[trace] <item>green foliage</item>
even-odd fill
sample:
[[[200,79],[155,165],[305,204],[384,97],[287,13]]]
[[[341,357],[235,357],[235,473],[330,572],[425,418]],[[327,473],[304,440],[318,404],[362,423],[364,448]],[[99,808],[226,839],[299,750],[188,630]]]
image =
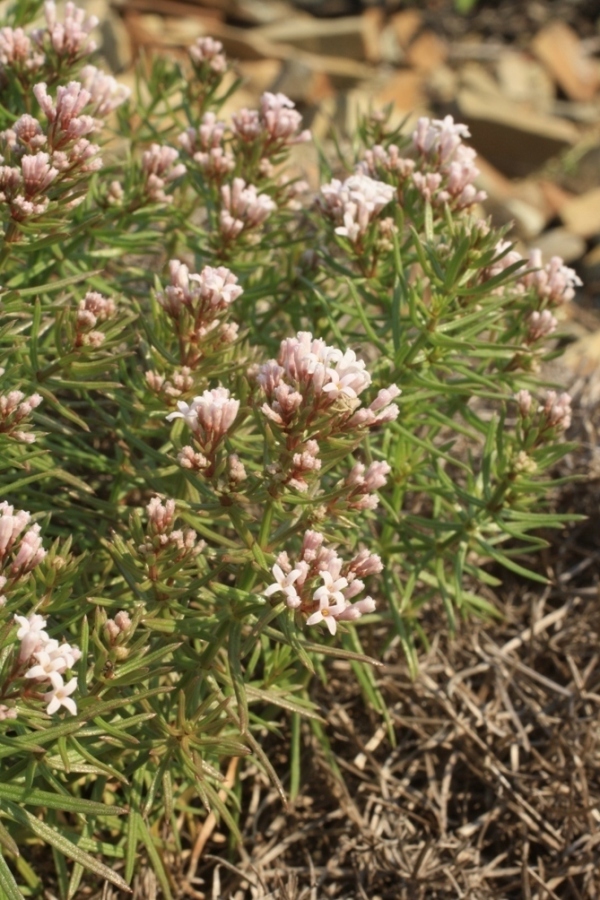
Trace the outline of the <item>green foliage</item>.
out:
[[[498,583],[489,563],[538,579],[530,555],[544,546],[543,532],[566,519],[552,512],[550,472],[569,446],[559,439],[568,422],[568,400],[549,396],[541,406],[525,392],[539,393],[539,363],[547,356],[540,320],[566,298],[573,279],[565,269],[536,272],[515,258],[501,236],[473,214],[473,197],[454,189],[441,155],[437,158],[388,128],[384,115],[367,120],[336,163],[324,161],[323,180],[359,165],[380,183],[376,200],[354,233],[351,188],[335,187],[312,204],[289,161],[290,145],[305,140],[293,122],[277,133],[277,98],[261,117],[240,113],[233,129],[213,119],[238,84],[222,71],[219,48],[205,46],[185,64],[157,58],[141,61],[136,92],[105,121],[83,131],[85,146],[62,123],[58,97],[87,61],[85,32],[78,48],[62,48],[50,22],[28,52],[41,54],[35,65],[2,64],[0,562],[4,605],[0,609],[0,891],[8,898],[41,896],[50,879],[60,898],[73,898],[85,878],[128,890],[141,852],[153,868],[165,898],[172,889],[163,856],[181,852],[175,823],[181,813],[202,817],[211,810],[235,835],[239,786],[225,790],[226,761],[252,755],[285,794],[264,746],[266,737],[290,722],[290,793],[300,786],[300,719],[307,718],[326,745],[324,718],[309,691],[312,677],[327,678],[326,658],[349,660],[368,704],[385,717],[375,665],[363,652],[359,627],[370,622],[381,634],[396,635],[414,667],[420,611],[427,603],[445,607],[449,629],[459,616],[497,614],[485,589]],[[52,666],[35,656],[53,640],[68,664],[51,676],[28,674],[36,664]],[[284,368],[310,332],[325,343],[303,353],[311,362],[301,376]],[[27,29],[39,3],[17,2],[6,23]],[[31,848],[51,847],[56,873],[33,872]],[[41,122],[39,145],[27,144],[18,129],[27,114]],[[96,96],[86,98],[76,116],[106,119]],[[212,415],[203,424],[192,399],[211,391]],[[204,266],[227,266],[209,290],[201,274]],[[49,153],[29,182],[24,158]],[[423,178],[444,171],[441,185],[411,178],[416,159]],[[280,372],[264,367],[286,339],[294,345],[279,351]],[[364,578],[375,600],[353,601]],[[43,639],[28,645],[27,629],[45,628]],[[366,358],[372,381],[347,348]],[[76,678],[76,692],[51,698]],[[397,420],[392,386],[402,389]],[[32,86],[44,82],[49,101]]]

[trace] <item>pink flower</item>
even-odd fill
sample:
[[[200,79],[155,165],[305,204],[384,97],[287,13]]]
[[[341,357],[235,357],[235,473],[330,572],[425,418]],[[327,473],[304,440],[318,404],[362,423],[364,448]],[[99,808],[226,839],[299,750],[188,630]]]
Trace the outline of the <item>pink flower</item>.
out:
[[[145,191],[149,200],[154,202],[167,203],[172,202],[172,198],[165,193],[165,187],[172,182],[186,173],[186,167],[183,163],[175,164],[179,156],[178,151],[170,147],[153,143],[150,148],[143,153],[142,160],[142,169],[145,176]]]
[[[6,500],[0,503],[0,559],[13,545],[17,538],[27,525],[30,519],[30,513],[22,510],[14,511],[14,507],[8,504]]]
[[[34,51],[31,39],[27,35],[22,28],[3,27],[0,31],[0,64],[5,68],[12,68],[27,72],[34,72],[44,64],[44,54]]]
[[[187,266],[178,260],[171,260],[169,264],[171,283],[164,292],[157,295],[159,302],[172,317],[177,318],[182,306],[189,308],[196,316],[210,312],[211,316],[226,309],[242,295],[243,289],[237,283],[237,278],[228,268],[206,266],[200,274],[190,274]]]

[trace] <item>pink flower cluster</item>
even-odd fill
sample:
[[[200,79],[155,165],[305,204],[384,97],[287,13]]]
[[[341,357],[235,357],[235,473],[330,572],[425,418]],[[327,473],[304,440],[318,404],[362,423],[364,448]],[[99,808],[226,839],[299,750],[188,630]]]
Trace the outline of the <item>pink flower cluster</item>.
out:
[[[78,7],[72,2],[66,2],[64,22],[58,22],[56,5],[54,0],[46,0],[44,7],[46,23],[46,29],[34,31],[34,41],[48,52],[54,52],[59,59],[72,63],[92,53],[96,48],[96,44],[89,36],[91,32],[98,24],[98,19],[94,16],[88,16],[84,9]]]
[[[42,82],[33,86],[33,91],[47,119],[46,130],[32,115],[24,114],[7,130],[0,134],[0,151],[4,165],[0,165],[0,203],[8,204],[12,219],[20,221],[39,216],[47,210],[51,199],[61,195],[62,205],[75,205],[84,198],[69,186],[85,175],[98,170],[102,165],[97,146],[84,137],[95,129],[96,123],[93,117],[84,112],[92,95],[77,81],[57,88],[56,101],[48,93],[46,84]]]
[[[420,118],[411,137],[412,152],[417,158],[403,157],[397,144],[386,147],[378,145],[366,151],[364,158],[358,165],[358,171],[370,176],[389,178],[397,187],[413,185],[424,198],[434,205],[448,204],[454,210],[465,209],[486,198],[485,192],[477,190],[474,184],[479,172],[474,163],[476,156],[475,150],[464,145],[463,139],[470,136],[467,126],[454,122],[452,116],[446,116],[442,121],[425,117]]]
[[[481,281],[488,281],[501,275],[510,267],[517,264],[524,266],[525,261],[518,252],[512,249],[512,245],[509,241],[501,240],[496,243],[494,250],[494,257],[490,265],[481,271]],[[503,293],[504,287],[496,288],[494,293],[498,294]],[[522,291],[522,286],[518,285],[517,289]],[[515,289],[515,285],[511,285],[511,289]]]
[[[218,314],[228,309],[231,304],[241,296],[243,289],[237,283],[237,277],[226,267],[205,266],[200,274],[190,274],[187,266],[178,260],[170,260],[169,267],[171,283],[164,292],[157,295],[160,304],[173,319],[179,319],[184,309],[191,313],[198,326],[202,323],[206,325]]]
[[[191,391],[194,384],[194,380],[191,367],[183,366],[181,369],[172,371],[169,378],[154,371],[149,371],[144,374],[149,388],[155,393],[174,398]]]
[[[536,311],[532,312],[528,318],[528,330],[527,339],[528,343],[533,343],[546,337],[553,333],[556,329],[558,325],[557,319],[551,314],[549,310],[543,310],[542,312]]]
[[[336,634],[338,621],[353,621],[375,610],[375,601],[368,596],[360,600],[353,599],[366,588],[362,578],[382,572],[383,567],[380,557],[365,550],[359,552],[349,562],[345,562],[335,551],[324,544],[324,537],[320,533],[310,530],[305,533],[299,560],[293,566],[286,552],[280,553],[272,570],[275,581],[263,591],[268,598],[276,593],[282,593],[289,608],[297,610],[305,616],[308,626],[324,621],[331,634]]]
[[[347,238],[354,244],[358,243],[366,234],[371,224],[385,207],[391,202],[395,195],[394,187],[383,182],[374,180],[367,175],[358,172],[342,182],[337,179],[321,187],[321,206],[325,213],[336,223],[340,223],[335,229],[336,233]]]
[[[381,173],[388,175],[394,175],[400,183],[412,176],[416,164],[413,159],[401,156],[400,151],[397,145],[392,144],[386,148],[379,144],[366,150],[363,159],[357,164],[357,171],[375,178]]]
[[[105,336],[103,332],[96,329],[97,324],[107,321],[115,315],[116,307],[113,298],[107,298],[95,291],[87,292],[84,299],[80,301],[76,319],[76,331],[75,346],[85,346],[98,347],[103,343]]]
[[[221,75],[227,70],[227,60],[223,50],[223,46],[221,42],[210,37],[199,37],[189,50],[189,54],[193,64],[204,72],[209,72],[216,75]]]
[[[528,269],[524,274],[520,274],[517,281],[508,285],[511,291],[521,294],[531,291],[537,298],[541,309],[532,312],[528,320],[528,341],[533,342],[553,333],[557,326],[557,320],[546,307],[558,307],[572,300],[575,295],[575,288],[581,286],[582,282],[574,270],[566,266],[561,257],[555,256],[544,266],[541,250],[532,249],[527,260],[523,259],[517,251],[511,250],[509,242],[501,240],[496,244],[495,251],[496,255],[490,266],[482,270],[481,279],[486,281],[501,274],[509,267],[518,263]],[[500,295],[506,288],[502,286],[492,292]]]
[[[302,118],[295,108],[295,104],[285,94],[265,92],[261,97],[259,110],[242,109],[232,116],[232,127],[234,134],[241,142],[261,145],[261,156],[269,157],[292,145],[311,140],[310,130],[301,130]]]
[[[50,716],[63,707],[74,716],[77,712],[76,704],[71,695],[77,687],[77,679],[73,678],[65,684],[62,676],[77,663],[81,657],[81,650],[65,642],[61,643],[49,637],[46,630],[46,618],[33,613],[28,618],[15,614],[14,619],[19,626],[17,636],[21,643],[18,661],[21,666],[31,666],[24,673],[24,677],[31,680],[32,684],[44,685],[50,682],[51,690],[41,696],[43,701],[48,704],[47,711]]]
[[[35,524],[28,528],[31,517],[30,513],[22,510],[15,511],[14,507],[3,500],[0,504],[0,567],[14,579],[30,573],[44,558],[47,552],[43,549],[40,534],[40,526]],[[12,554],[12,561],[8,561],[8,554]]]
[[[217,119],[215,113],[209,111],[204,114],[201,124],[198,129],[189,128],[179,136],[179,142],[184,150],[198,165],[202,170],[207,178],[218,182],[235,168],[235,160],[233,154],[224,144],[226,129],[226,123]]]
[[[170,548],[175,550],[177,559],[191,558],[201,553],[205,546],[205,541],[199,540],[197,534],[192,528],[174,529],[176,514],[174,500],[169,499],[164,502],[158,497],[152,497],[146,508],[148,519],[147,536],[145,541],[138,549],[143,556],[153,556],[162,549]],[[127,630],[131,624],[129,617],[125,618],[126,613],[121,613],[119,621],[115,616],[115,622],[122,632]]]
[[[392,401],[401,393],[395,385],[380,392],[369,408],[361,409],[359,396],[371,385],[371,376],[365,369],[365,361],[357,359],[355,352],[351,350],[342,351],[328,345],[321,339],[316,339],[308,332],[299,332],[296,336],[282,341],[277,359],[269,361],[260,368],[257,379],[267,398],[261,409],[269,419],[286,431],[295,430],[302,422],[304,427],[315,426],[319,414],[328,418],[330,431],[344,428],[369,427],[391,421],[397,417],[399,409]]]
[[[143,194],[150,202],[161,203],[171,203],[173,198],[164,191],[166,187],[187,172],[184,163],[175,163],[179,156],[178,151],[170,147],[153,143],[149,149],[144,152],[142,158]]]
[[[224,437],[231,429],[239,412],[240,401],[231,396],[229,391],[221,386],[211,390],[204,391],[202,395],[193,398],[192,402],[178,401],[178,411],[170,414],[166,417],[169,422],[177,418],[182,418],[190,429],[201,452],[197,453],[189,446],[183,448],[179,455],[179,463],[185,468],[202,470],[207,469],[207,474],[212,474],[216,452]]]
[[[382,488],[387,482],[387,477],[392,469],[386,461],[377,461],[372,463],[367,467],[361,463],[356,463],[342,485],[348,490],[344,501],[348,508],[358,510],[375,509],[379,502],[376,492]]]
[[[555,307],[559,306],[573,299],[575,295],[575,287],[581,286],[582,282],[573,269],[566,266],[561,258],[557,256],[552,257],[549,263],[543,266],[541,250],[535,249],[530,252],[527,266],[538,271],[528,272],[519,279],[525,288],[533,290],[538,296],[542,303]]]
[[[276,208],[275,202],[265,193],[259,193],[255,185],[247,184],[243,178],[235,178],[231,185],[227,184],[221,187],[221,198],[222,208],[220,214],[219,225],[221,233],[227,241],[232,241],[241,234],[259,228]]]
[[[13,70],[17,76],[25,76],[36,72],[44,65],[45,55],[37,49],[31,39],[22,28],[3,27],[0,31],[0,71]]]
[[[36,439],[35,434],[29,431],[24,431],[20,428],[25,422],[33,410],[39,406],[43,399],[37,392],[27,397],[21,390],[14,390],[4,395],[0,395],[0,432],[25,443],[33,443]]]
[[[128,99],[131,93],[130,88],[116,81],[114,77],[92,65],[84,66],[79,75],[82,85],[89,92],[90,96],[88,109],[93,116],[100,119],[105,118]]]
[[[547,392],[544,403],[538,407],[538,412],[542,417],[543,429],[556,429],[560,431],[566,430],[570,427],[572,419],[572,397],[566,392],[558,393],[552,390]],[[533,404],[533,398],[528,390],[522,389],[515,396],[520,415],[525,419],[530,415]]]
[[[222,321],[228,309],[243,294],[243,289],[238,285],[236,277],[228,268],[205,266],[200,274],[190,273],[188,267],[178,260],[170,260],[169,267],[171,284],[157,294],[158,301],[173,322],[179,341],[181,363],[188,369],[194,369],[199,359],[209,350],[214,351],[236,340],[238,332],[237,323]]]
[[[72,2],[67,2],[65,8],[64,21],[58,21],[56,5],[52,0],[48,0],[44,5],[46,27],[34,30],[29,36],[21,27],[5,27],[0,30],[0,71],[3,75],[14,74],[24,87],[30,85],[30,77],[45,66],[50,66],[55,72],[59,64],[64,72],[65,66],[71,66],[96,49],[96,43],[88,36],[98,23],[96,16],[87,16],[84,10],[75,6]]]
[[[453,209],[464,209],[487,198],[486,192],[477,190],[474,183],[479,171],[474,163],[476,152],[463,144],[463,139],[470,136],[467,126],[457,123],[448,115],[442,120],[431,120],[426,117],[420,118],[412,135],[413,145],[418,154],[417,168],[412,177],[413,183],[426,199],[437,205],[448,203]]]
[[[111,644],[114,644],[121,635],[127,633],[131,628],[132,623],[130,617],[126,611],[120,611],[115,615],[114,619],[110,618],[106,622],[105,627]]]
[[[540,411],[543,415],[549,427],[556,428],[560,430],[566,430],[570,427],[572,419],[572,398],[568,393],[564,392],[558,394],[554,391],[548,391],[545,400],[544,405],[540,407]]]

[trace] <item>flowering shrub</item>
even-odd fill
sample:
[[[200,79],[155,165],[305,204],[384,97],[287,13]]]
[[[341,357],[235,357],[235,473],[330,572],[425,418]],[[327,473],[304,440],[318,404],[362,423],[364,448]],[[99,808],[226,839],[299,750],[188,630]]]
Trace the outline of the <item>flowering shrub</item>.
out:
[[[172,893],[158,845],[177,852],[176,811],[213,810],[235,832],[235,819],[222,792],[224,760],[251,754],[279,784],[260,738],[287,716],[320,718],[305,685],[323,654],[349,658],[370,701],[383,707],[360,637],[365,622],[398,634],[411,664],[420,607],[442,598],[451,628],[457,613],[493,611],[482,587],[496,583],[489,561],[538,578],[518,558],[544,545],[538,529],[561,524],[546,508],[548,471],[566,450],[559,436],[570,426],[570,397],[541,387],[538,374],[560,305],[571,300],[579,280],[559,259],[523,258],[477,213],[476,168],[465,125],[422,118],[411,137],[388,132],[381,116],[363,123],[356,158],[341,161],[313,194],[289,164],[290,149],[311,139],[293,103],[282,94],[264,94],[258,107],[220,118],[229,66],[219,41],[200,39],[184,65],[157,59],[137,98],[90,62],[96,21],[69,2],[62,14],[46,1],[42,27],[28,21],[30,3],[17,2],[0,33],[1,390],[0,569],[0,754],[7,762],[0,784],[0,888],[10,899],[42,894],[42,876],[18,856],[23,834],[53,847],[58,894],[74,897],[87,871],[127,891],[142,847],[167,898]],[[121,139],[116,149],[104,147],[115,131]]]

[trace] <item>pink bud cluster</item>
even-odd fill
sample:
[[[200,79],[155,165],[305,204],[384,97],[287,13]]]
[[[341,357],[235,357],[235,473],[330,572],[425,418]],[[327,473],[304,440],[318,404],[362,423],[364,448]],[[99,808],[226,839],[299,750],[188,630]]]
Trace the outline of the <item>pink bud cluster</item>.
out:
[[[372,463],[367,467],[361,463],[356,463],[342,485],[346,489],[345,504],[347,508],[359,510],[373,510],[378,506],[379,500],[376,493],[387,483],[387,477],[392,469],[386,461],[377,461]]]
[[[144,556],[154,555],[162,549],[174,549],[176,553],[176,559],[192,558],[202,552],[205,546],[205,541],[199,540],[197,534],[192,528],[174,529],[176,514],[174,500],[169,499],[164,502],[158,497],[152,497],[146,508],[148,517],[147,536],[143,544],[137,550]],[[123,613],[118,623],[115,616],[115,621],[122,632],[131,626]]]
[[[286,552],[280,553],[272,570],[275,581],[264,590],[264,595],[269,597],[277,593],[284,594],[286,605],[306,616],[308,626],[324,621],[331,634],[336,634],[338,621],[353,621],[375,610],[375,602],[368,596],[360,600],[353,599],[365,589],[362,578],[382,572],[383,567],[380,557],[365,550],[359,552],[349,562],[345,562],[333,549],[325,545],[323,534],[310,530],[305,533],[299,559],[293,566]]]
[[[98,347],[103,343],[105,336],[103,332],[96,329],[96,325],[114,317],[116,310],[113,298],[107,298],[95,291],[87,292],[84,299],[80,301],[76,319],[76,329],[75,346],[83,346]]]
[[[386,148],[379,144],[366,150],[363,159],[357,164],[357,172],[376,178],[381,174],[392,175],[401,183],[410,177],[414,173],[416,162],[412,159],[401,156],[400,150],[397,145],[392,144]]]
[[[114,644],[121,635],[127,633],[131,628],[132,623],[130,617],[126,611],[120,611],[115,615],[114,619],[110,618],[106,621],[105,627],[111,644]]]
[[[239,411],[240,401],[231,396],[229,391],[222,387],[204,391],[202,395],[195,397],[190,404],[178,400],[178,411],[170,414],[166,417],[169,422],[177,418],[182,418],[190,429],[201,452],[195,452],[191,446],[184,447],[179,455],[179,461],[182,467],[192,469],[207,470],[206,474],[211,474],[214,467],[216,451],[226,435],[231,429]]]
[[[42,401],[42,397],[37,392],[27,397],[21,390],[14,390],[4,395],[0,395],[0,432],[25,443],[33,443],[37,439],[31,431],[23,431],[20,426],[24,425],[34,409],[38,407]]]
[[[565,266],[562,258],[555,256],[551,258],[549,263],[543,266],[541,250],[535,249],[530,252],[527,266],[538,271],[529,272],[523,275],[520,280],[525,288],[533,290],[537,295],[542,303],[555,307],[559,306],[573,299],[575,295],[575,287],[581,286],[582,282],[573,269]]]
[[[170,260],[169,267],[171,283],[165,290],[157,295],[159,302],[172,319],[178,320],[184,310],[188,311],[193,317],[196,328],[207,325],[220,313],[228,309],[232,303],[242,295],[243,289],[237,283],[237,278],[228,268],[205,266],[200,274],[190,274],[187,266],[178,260]]]
[[[299,332],[296,336],[282,341],[277,359],[269,361],[260,368],[256,379],[266,395],[266,402],[261,408],[266,417],[286,431],[294,431],[299,427],[332,432],[373,426],[391,421],[397,417],[399,410],[393,401],[401,392],[394,386],[380,391],[375,401],[367,408],[361,409],[359,396],[371,385],[371,376],[365,369],[365,363],[351,350],[342,351],[328,345],[321,339],[316,339],[308,332]]]
[[[196,41],[189,49],[189,54],[193,64],[205,74],[210,73],[214,75],[221,75],[227,70],[227,60],[223,50],[223,46],[221,42],[210,37],[200,37]]]
[[[0,71],[4,74],[7,70],[11,70],[18,76],[26,76],[37,71],[44,65],[45,55],[37,49],[31,39],[22,28],[3,27],[0,31]]]
[[[208,179],[219,182],[230,172],[235,168],[235,160],[231,151],[224,143],[226,128],[226,123],[218,120],[214,112],[206,112],[198,129],[189,128],[179,136],[179,142],[183,149],[198,165]]]
[[[243,289],[238,285],[236,276],[227,268],[206,266],[200,273],[190,273],[188,267],[177,259],[169,262],[170,284],[162,291],[157,293],[157,299],[172,321],[179,341],[180,361],[186,368],[193,369],[200,358],[208,352],[214,352],[236,340],[238,332],[237,323],[224,321],[229,307],[243,294]]]
[[[142,157],[143,191],[144,196],[151,202],[162,203],[171,203],[173,198],[165,193],[165,188],[186,173],[186,166],[182,163],[175,163],[179,156],[178,151],[170,147],[153,143],[149,149],[144,152]]]
[[[181,369],[173,371],[168,379],[163,375],[154,371],[149,371],[145,373],[146,381],[150,390],[157,394],[161,394],[167,397],[175,398],[191,391],[194,384],[194,379],[191,368],[184,365]]]
[[[44,8],[47,29],[35,31],[34,38],[39,46],[44,48],[48,53],[53,52],[59,59],[72,63],[92,53],[96,48],[96,44],[89,36],[91,32],[98,24],[98,19],[94,16],[88,16],[84,9],[77,7],[73,2],[66,2],[64,22],[58,22],[56,5],[54,0],[46,0]]]
[[[463,144],[463,139],[470,136],[467,126],[454,122],[452,116],[447,116],[442,120],[432,120],[426,117],[420,118],[411,137],[411,150],[416,159],[402,156],[399,147],[393,144],[387,147],[377,145],[367,151],[356,169],[363,174],[388,180],[399,188],[414,186],[424,198],[435,206],[447,204],[454,210],[462,210],[486,198],[485,192],[477,190],[474,183],[479,173],[475,164],[476,152]]]
[[[24,676],[33,686],[51,684],[51,690],[42,695],[43,702],[47,703],[47,711],[50,716],[63,707],[74,716],[77,712],[76,704],[71,695],[77,687],[77,680],[73,678],[65,684],[63,677],[68,670],[72,669],[81,657],[81,651],[75,646],[49,638],[46,628],[47,621],[42,615],[32,614],[28,617],[15,615],[14,620],[19,625],[17,636],[21,643],[18,659],[18,667],[27,667]]]
[[[543,415],[549,427],[556,428],[561,431],[569,429],[572,419],[572,408],[571,410],[572,398],[568,393],[564,392],[558,394],[554,391],[547,391],[546,398],[544,404],[540,407],[540,411]]]
[[[359,172],[342,182],[337,179],[321,187],[321,208],[335,223],[339,223],[335,229],[336,233],[349,239],[353,244],[357,244],[366,234],[371,224],[385,207],[391,202],[395,195],[394,187],[383,182],[375,180]]]
[[[18,222],[39,216],[47,211],[50,201],[60,196],[64,207],[74,206],[83,199],[68,186],[83,176],[99,169],[102,165],[98,146],[90,142],[85,136],[93,131],[96,126],[95,120],[83,111],[88,105],[91,95],[79,82],[71,82],[66,86],[58,86],[55,101],[49,96],[46,84],[42,82],[33,86],[33,92],[48,120],[45,130],[38,120],[29,114],[23,115],[7,130],[0,134],[0,150],[4,164],[0,166],[0,202],[9,205],[11,217]]]
[[[556,329],[558,325],[557,319],[551,314],[549,310],[543,310],[542,312],[536,311],[532,312],[528,318],[527,322],[528,326],[527,339],[528,343],[533,343],[546,337],[553,333]]]
[[[242,109],[232,116],[232,128],[235,136],[243,143],[256,144],[262,148],[261,156],[269,157],[292,145],[311,140],[310,130],[301,130],[302,118],[291,99],[282,93],[265,92],[261,97],[259,110]]]
[[[519,264],[524,267],[526,262],[517,251],[511,249],[512,245],[509,241],[501,240],[496,243],[494,250],[494,257],[491,263],[480,272],[480,278],[482,282],[485,282],[502,275],[509,267]],[[514,292],[521,293],[525,290],[520,281],[510,284],[510,290]],[[491,292],[497,295],[503,295],[506,286],[502,285]]]
[[[86,65],[81,71],[79,77],[84,88],[89,92],[90,96],[88,108],[91,114],[97,118],[102,119],[106,117],[129,98],[131,92],[128,87],[117,82],[114,77],[92,65]]]
[[[17,718],[17,709],[8,707],[4,704],[0,704],[0,722],[7,720],[13,720]]]
[[[221,187],[221,200],[222,206],[219,222],[220,232],[227,241],[235,240],[241,233],[255,230],[261,226],[268,217],[276,208],[275,202],[265,193],[259,193],[255,185],[247,184],[243,178],[235,178],[231,185],[226,184]]]
[[[436,205],[448,204],[454,209],[460,210],[482,201],[487,197],[486,192],[477,190],[474,184],[479,172],[474,163],[476,156],[475,150],[464,145],[462,141],[470,136],[467,126],[454,122],[452,116],[447,116],[442,120],[431,120],[426,117],[420,118],[412,135],[413,145],[418,155],[417,167],[412,177],[413,183],[426,199]]]
[[[46,557],[46,552],[43,548],[40,533],[40,526],[35,524],[28,528],[31,517],[30,513],[22,510],[16,510],[6,501],[1,501],[0,506],[0,568],[14,579],[24,576],[33,570]]]
[[[552,429],[563,431],[570,427],[572,419],[572,397],[566,392],[558,393],[552,390],[547,392],[544,403],[538,407],[538,412],[542,417],[543,430]],[[528,390],[522,389],[515,396],[521,418],[527,419],[530,415],[533,405],[533,398]]]
[[[56,5],[52,0],[48,0],[44,5],[46,27],[34,30],[29,36],[21,27],[5,27],[0,30],[0,71],[3,75],[14,74],[25,88],[30,84],[30,77],[45,66],[51,66],[55,72],[58,64],[64,71],[64,66],[71,66],[96,49],[96,44],[89,38],[89,34],[98,23],[96,16],[87,16],[84,10],[75,6],[72,2],[66,2],[64,21],[58,21]]]

